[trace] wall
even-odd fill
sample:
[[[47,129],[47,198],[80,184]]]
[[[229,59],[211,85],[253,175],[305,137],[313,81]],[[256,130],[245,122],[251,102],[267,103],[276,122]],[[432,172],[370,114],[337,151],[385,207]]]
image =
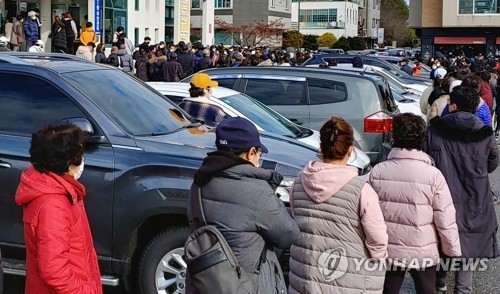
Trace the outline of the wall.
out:
[[[331,32],[338,38],[343,36],[348,37],[353,37],[357,36],[358,26],[358,5],[351,2],[333,2],[326,1],[322,2],[301,2],[300,6],[301,10],[316,9],[337,9],[337,22],[345,22],[345,28],[315,28],[311,29],[305,28],[300,28],[300,32],[303,34],[308,34],[321,35],[326,32]],[[292,8],[291,23],[298,23],[298,2],[292,2]],[[349,19],[349,23],[346,14],[348,9],[353,10],[354,17]]]
[[[366,9],[367,13],[367,37],[376,38],[378,33],[378,29],[380,26],[380,5],[376,5],[375,9],[374,7],[373,9],[373,3],[377,1],[375,0],[368,0],[367,3]],[[375,21],[377,22],[373,23],[373,19],[377,20]]]
[[[445,27],[500,27],[500,14],[469,14],[471,15],[464,14],[458,15],[458,0],[447,0],[446,5],[443,9],[442,18],[442,26]]]
[[[414,28],[421,28],[422,26],[422,1],[424,0],[411,0],[409,4],[409,27]]]
[[[429,0],[422,0],[422,28],[442,27],[442,18],[444,10],[448,14],[454,14],[458,10],[458,6],[453,7],[449,3],[454,0],[446,0],[446,9],[443,9],[443,1]]]
[[[135,41],[135,27],[139,28],[139,39],[140,43],[146,36],[146,29],[149,29],[148,37],[150,37],[152,45],[164,40],[165,32],[165,0],[149,0],[149,6],[148,8],[145,1],[140,1],[139,11],[135,11],[135,0],[128,0],[128,14],[127,35],[130,40]]]

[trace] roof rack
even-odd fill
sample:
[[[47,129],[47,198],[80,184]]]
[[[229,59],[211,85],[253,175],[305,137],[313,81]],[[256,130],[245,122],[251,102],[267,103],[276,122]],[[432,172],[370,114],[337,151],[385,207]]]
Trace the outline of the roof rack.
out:
[[[58,53],[49,53],[27,52],[2,52],[0,55],[0,61],[9,62],[7,63],[28,64],[27,59],[31,60],[46,61],[65,61],[86,62],[91,62],[91,61],[78,57],[74,55]]]

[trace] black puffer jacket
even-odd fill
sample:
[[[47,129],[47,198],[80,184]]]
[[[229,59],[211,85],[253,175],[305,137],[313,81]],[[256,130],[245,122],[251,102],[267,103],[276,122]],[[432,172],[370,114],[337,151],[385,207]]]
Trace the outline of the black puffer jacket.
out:
[[[67,49],[67,44],[66,33],[65,24],[61,21],[59,22],[54,22],[52,29],[52,31],[49,37],[52,38],[53,46],[58,48]]]
[[[500,256],[496,235],[498,226],[488,174],[496,169],[499,161],[498,150],[491,127],[485,126],[481,120],[471,113],[459,111],[447,115],[442,118],[438,116],[431,120],[428,135],[428,151],[435,161],[435,165],[443,174],[448,184],[456,210],[456,219],[459,231],[462,253],[464,258],[494,258]]]
[[[201,187],[202,200],[205,217],[208,223],[217,227],[224,236],[230,246],[243,269],[248,272],[253,273],[257,267],[263,247],[266,243],[268,247],[266,261],[261,266],[259,278],[259,294],[286,293],[286,287],[277,257],[272,248],[276,247],[282,249],[287,248],[299,239],[299,228],[288,213],[282,201],[275,195],[274,191],[282,178],[270,170],[256,167],[237,156],[227,152],[217,151],[209,154],[195,175],[195,183]],[[187,293],[196,293],[189,288],[190,283],[189,278]],[[190,210],[188,210],[188,218],[192,219]]]
[[[149,60],[148,75],[149,81],[163,81],[163,64],[168,61],[167,60],[166,56],[162,56],[158,57],[154,57]]]
[[[190,52],[180,52],[178,55],[178,62],[181,64],[184,76],[183,77],[189,76],[193,74],[195,69],[195,62],[194,55],[189,53]]]

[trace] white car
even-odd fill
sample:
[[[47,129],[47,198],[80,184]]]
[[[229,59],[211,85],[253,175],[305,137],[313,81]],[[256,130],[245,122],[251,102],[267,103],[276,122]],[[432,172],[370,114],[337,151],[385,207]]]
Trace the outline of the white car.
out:
[[[218,107],[224,111],[228,116],[235,117],[242,117],[252,121],[259,131],[264,131],[279,135],[294,138],[313,147],[319,151],[320,147],[320,143],[319,132],[299,126],[290,121],[280,114],[253,98],[242,93],[222,87],[215,87],[213,90],[212,98],[203,100],[204,102]],[[198,99],[189,97],[190,83],[185,83],[149,82],[147,84],[174,102],[178,104],[184,99]],[[348,164],[363,169],[370,163],[369,157],[359,149],[357,147],[349,160]]]

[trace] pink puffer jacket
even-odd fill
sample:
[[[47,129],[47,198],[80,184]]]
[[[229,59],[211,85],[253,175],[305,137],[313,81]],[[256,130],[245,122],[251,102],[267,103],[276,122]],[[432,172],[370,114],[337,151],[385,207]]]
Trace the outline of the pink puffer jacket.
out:
[[[437,264],[439,256],[438,247],[438,242],[441,243],[443,252],[448,256],[460,256],[461,252],[454,205],[445,179],[441,172],[433,166],[431,158],[422,151],[394,148],[390,153],[387,161],[379,164],[374,168],[370,176],[371,185],[378,194],[386,223],[389,237],[388,254],[389,262],[405,268],[425,268]]]

